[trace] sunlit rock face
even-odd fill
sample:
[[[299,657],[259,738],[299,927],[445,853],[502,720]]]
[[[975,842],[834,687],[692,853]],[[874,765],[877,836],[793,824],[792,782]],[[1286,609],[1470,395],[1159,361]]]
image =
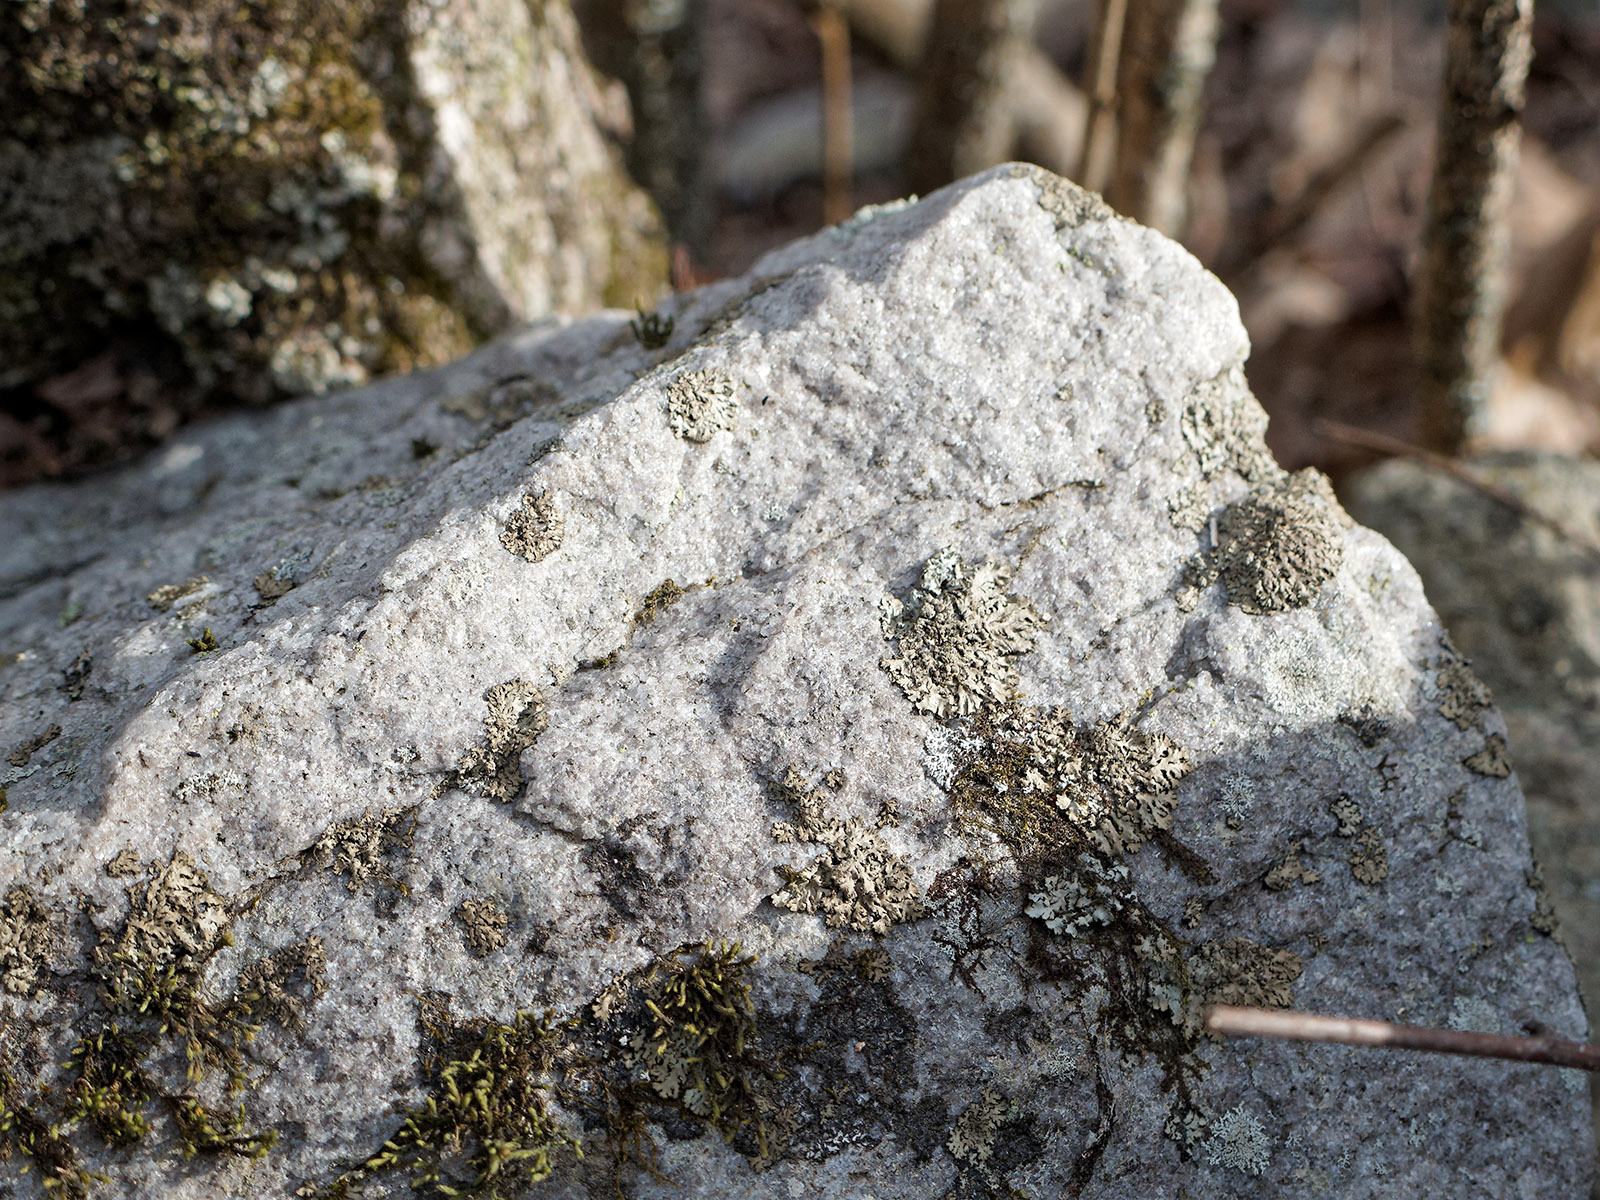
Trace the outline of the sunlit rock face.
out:
[[[1443,637],[1412,570],[1386,541],[1349,521],[1318,476],[1285,476],[1264,452],[1235,303],[1183,250],[1042,171],[1010,166],[908,204],[871,211],[634,323],[619,313],[511,336],[443,370],[194,429],[147,462],[114,477],[0,497],[0,770],[0,986],[9,1162],[24,1196],[44,1171],[104,1196],[413,1195],[412,1182],[512,1196],[832,1197],[1583,1194],[1591,1171],[1584,1081],[1541,1068],[1202,1037],[1205,1002],[1269,1004],[1513,1032],[1534,1019],[1569,1037],[1584,1032],[1571,966],[1540,905],[1499,713]]]

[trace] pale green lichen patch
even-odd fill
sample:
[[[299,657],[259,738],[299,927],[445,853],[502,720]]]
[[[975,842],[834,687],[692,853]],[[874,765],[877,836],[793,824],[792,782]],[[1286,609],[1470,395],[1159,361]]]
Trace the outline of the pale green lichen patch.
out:
[[[992,559],[971,567],[948,547],[929,558],[906,602],[886,596],[881,603],[881,624],[885,638],[897,643],[897,654],[880,659],[882,666],[918,710],[940,717],[971,715],[985,705],[1003,703],[1014,695],[1018,681],[1013,659],[1033,649],[1044,619],[1030,600],[1006,593],[1007,576]]]
[[[927,910],[905,858],[892,852],[878,831],[898,823],[894,803],[885,803],[872,827],[860,819],[841,820],[829,814],[829,795],[843,786],[842,773],[830,772],[818,786],[808,787],[804,778],[791,766],[775,789],[776,797],[793,808],[794,820],[774,824],[772,837],[782,844],[818,844],[825,849],[804,871],[780,867],[785,886],[771,896],[772,904],[799,913],[822,913],[828,928],[843,927],[883,935],[896,923],[917,919]]]
[[[1271,1162],[1272,1142],[1260,1121],[1241,1104],[1226,1112],[1214,1122],[1206,1142],[1209,1163],[1213,1166],[1235,1169],[1253,1176],[1260,1176]]]
[[[1109,926],[1122,914],[1132,894],[1128,870],[1122,863],[1107,861],[1096,854],[1082,853],[1077,856],[1072,870],[1063,870],[1047,875],[1030,895],[1024,914],[1042,921],[1052,932],[1068,937],[1076,936],[1096,927]]]
[[[511,802],[521,790],[524,782],[520,764],[521,753],[534,743],[548,724],[541,693],[536,687],[518,678],[492,686],[484,695],[490,711],[485,722],[483,743],[467,750],[459,760],[455,774],[455,784],[501,802]]]
[[[946,1142],[946,1148],[959,1163],[981,1170],[986,1167],[993,1153],[997,1134],[1010,1118],[1012,1105],[996,1087],[986,1087],[980,1094],[979,1098],[968,1105],[957,1119]]]
[[[507,940],[505,928],[509,922],[509,916],[501,911],[492,898],[473,898],[465,901],[456,909],[455,918],[461,927],[469,953],[478,958],[484,958],[505,945]]]
[[[1513,770],[1513,764],[1507,741],[1502,734],[1488,734],[1485,744],[1478,752],[1463,760],[1463,765],[1472,772],[1494,778],[1507,778]]]
[[[539,562],[561,547],[565,532],[565,519],[546,490],[525,494],[520,505],[507,519],[500,535],[501,544],[508,551],[534,563]]]
[[[668,386],[665,409],[671,431],[686,441],[699,444],[709,442],[717,433],[732,427],[736,416],[735,381],[727,372],[714,368],[683,373]]]
[[[386,1140],[382,1149],[317,1193],[325,1197],[343,1197],[368,1177],[395,1169],[411,1172],[413,1188],[429,1188],[434,1194],[479,1196],[492,1200],[519,1195],[551,1174],[558,1154],[565,1148],[578,1149],[578,1141],[551,1112],[552,1070],[559,1043],[553,1020],[521,1011],[510,1024],[486,1021],[442,1028],[423,1016],[428,1031],[444,1049],[428,1066],[433,1088],[426,1104],[411,1111],[399,1129]]]
[[[63,728],[57,724],[51,724],[44,730],[18,744],[6,757],[6,762],[15,767],[26,767],[33,755],[60,737]]]
[[[1325,475],[1309,469],[1259,487],[1224,511],[1218,523],[1218,541],[1201,572],[1221,579],[1229,602],[1254,616],[1309,606],[1343,563],[1343,542],[1337,504]]]
[[[385,860],[389,852],[411,846],[417,815],[417,806],[395,806],[342,821],[330,827],[300,857],[309,865],[325,867],[347,874],[347,889],[352,895],[361,890],[372,880],[406,893],[406,885],[388,866]]]
[[[16,995],[31,995],[38,990],[41,974],[46,968],[55,940],[48,912],[37,900],[28,886],[19,884],[10,888],[0,908],[0,984],[6,992]]]

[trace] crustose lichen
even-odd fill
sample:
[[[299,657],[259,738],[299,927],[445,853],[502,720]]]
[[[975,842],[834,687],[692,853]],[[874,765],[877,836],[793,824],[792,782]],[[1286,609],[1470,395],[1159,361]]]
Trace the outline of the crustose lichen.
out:
[[[970,567],[949,547],[930,557],[906,602],[885,596],[880,609],[884,637],[898,642],[898,654],[884,657],[880,663],[917,709],[940,717],[972,715],[985,705],[1005,702],[1014,694],[1018,678],[1011,660],[1033,649],[1044,619],[1031,601],[1005,593],[1006,577],[993,559]]]

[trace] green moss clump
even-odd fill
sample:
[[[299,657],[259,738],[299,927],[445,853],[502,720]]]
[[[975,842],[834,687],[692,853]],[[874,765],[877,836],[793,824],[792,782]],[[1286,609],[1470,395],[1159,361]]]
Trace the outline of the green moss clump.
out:
[[[410,1112],[401,1128],[358,1168],[339,1177],[322,1195],[344,1196],[352,1183],[394,1168],[414,1171],[413,1187],[430,1189],[434,1194],[481,1196],[493,1200],[520,1194],[523,1189],[548,1177],[563,1146],[581,1154],[579,1142],[551,1115],[551,1071],[558,1048],[557,1028],[550,1018],[522,1012],[509,1024],[478,1022],[459,1030],[434,1030],[454,1055],[433,1071],[433,1086],[426,1104]],[[471,1180],[459,1185],[442,1180],[443,1159],[462,1152]]]
[[[83,1200],[92,1182],[107,1180],[105,1176],[85,1170],[78,1164],[71,1144],[62,1136],[60,1127],[46,1120],[24,1100],[21,1088],[9,1070],[0,1065],[0,1163],[8,1163],[16,1153],[29,1160],[20,1166],[22,1173],[37,1168],[47,1196],[58,1194],[68,1200]]]
[[[214,652],[220,649],[220,645],[210,628],[206,627],[200,637],[187,639],[187,644],[196,655],[200,655]]]

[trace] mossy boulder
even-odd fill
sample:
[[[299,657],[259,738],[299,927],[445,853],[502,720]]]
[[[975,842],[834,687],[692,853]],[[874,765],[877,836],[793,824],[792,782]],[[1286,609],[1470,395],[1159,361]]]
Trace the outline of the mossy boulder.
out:
[[[616,122],[616,102],[587,67],[567,0],[482,0],[442,5],[419,0],[285,0],[264,5],[240,0],[20,0],[0,14],[0,405],[0,482],[96,463],[144,445],[196,410],[334,390],[453,358],[518,321],[653,298],[663,287],[666,255],[651,202],[628,179],[601,125]]]

